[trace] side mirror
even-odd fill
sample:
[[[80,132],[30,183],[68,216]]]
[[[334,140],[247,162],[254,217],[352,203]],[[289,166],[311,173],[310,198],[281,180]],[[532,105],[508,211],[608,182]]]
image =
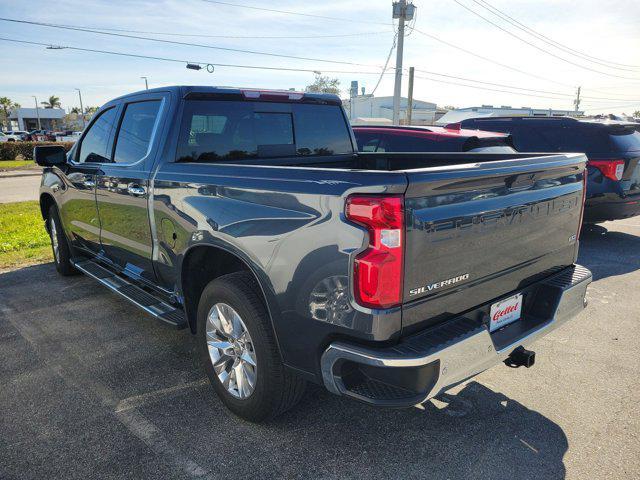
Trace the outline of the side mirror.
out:
[[[46,167],[47,166],[54,166],[66,163],[66,152],[63,146],[49,145],[44,145],[42,146],[35,146],[33,156],[36,164]]]

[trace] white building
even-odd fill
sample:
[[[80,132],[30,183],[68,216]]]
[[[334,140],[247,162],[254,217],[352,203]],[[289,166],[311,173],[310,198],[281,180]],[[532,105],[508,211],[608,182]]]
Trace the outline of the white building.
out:
[[[54,130],[61,127],[65,114],[65,110],[60,108],[24,108],[20,107],[10,112],[9,117],[11,124],[17,126],[16,130],[30,131],[38,129],[38,116],[40,119],[40,129],[47,130]]]
[[[359,95],[347,100],[343,100],[343,105],[352,123],[368,123],[367,119],[376,119],[377,123],[382,119],[393,120],[393,96],[375,97],[369,93],[364,95]],[[435,103],[432,103],[414,99],[412,106],[412,124],[417,125],[433,124],[435,120],[437,107]],[[402,96],[400,104],[400,124],[406,123],[406,119],[408,99]]]
[[[434,122],[439,125],[445,125],[451,123],[456,123],[469,118],[512,116],[552,117],[577,116],[584,116],[584,111],[545,109],[536,109],[529,107],[518,107],[505,106],[495,107],[491,105],[483,105],[479,107],[469,107],[451,110]]]

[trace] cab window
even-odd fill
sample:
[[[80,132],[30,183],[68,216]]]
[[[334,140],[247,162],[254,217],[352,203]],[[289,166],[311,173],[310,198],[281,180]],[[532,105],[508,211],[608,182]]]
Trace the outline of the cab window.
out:
[[[79,163],[104,163],[109,162],[110,152],[108,152],[109,140],[110,134],[114,124],[116,111],[115,106],[100,113],[99,116],[93,123],[85,135],[81,142],[76,161]]]

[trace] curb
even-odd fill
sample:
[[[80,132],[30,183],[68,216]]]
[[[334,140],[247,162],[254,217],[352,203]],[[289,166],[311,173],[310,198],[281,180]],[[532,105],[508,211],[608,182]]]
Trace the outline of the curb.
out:
[[[32,173],[28,173],[24,171],[16,171],[16,173],[12,173],[11,171],[6,171],[8,172],[0,172],[0,179],[5,178],[27,177],[32,176],[39,176],[43,175],[41,171],[37,171]]]

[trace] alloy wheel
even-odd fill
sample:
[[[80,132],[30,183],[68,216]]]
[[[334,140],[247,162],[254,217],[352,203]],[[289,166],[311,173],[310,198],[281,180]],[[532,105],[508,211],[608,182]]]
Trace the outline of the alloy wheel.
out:
[[[215,372],[221,383],[231,395],[237,398],[244,399],[250,396],[255,389],[257,370],[257,361],[255,351],[251,337],[245,324],[239,314],[230,306],[224,303],[217,303],[212,306],[207,316],[206,327],[206,340],[210,359]]]

